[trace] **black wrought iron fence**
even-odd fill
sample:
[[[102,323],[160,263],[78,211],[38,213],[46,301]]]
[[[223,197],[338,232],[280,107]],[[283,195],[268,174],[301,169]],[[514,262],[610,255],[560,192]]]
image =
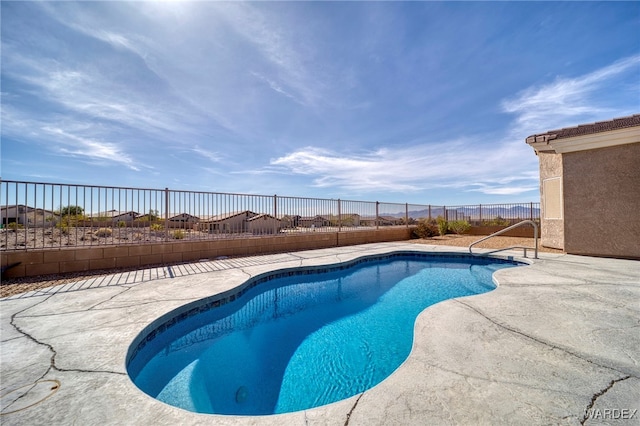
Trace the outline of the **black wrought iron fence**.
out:
[[[0,181],[0,250],[21,250],[103,245],[118,245],[149,242],[207,240],[228,238],[269,236],[313,232],[337,232],[349,230],[367,230],[393,226],[408,226],[424,219],[433,220],[440,216],[448,220],[466,220],[473,224],[492,224],[507,225],[519,220],[539,218],[539,203],[529,203],[453,206],[310,198],[273,195],[258,195],[158,189],[11,181]]]

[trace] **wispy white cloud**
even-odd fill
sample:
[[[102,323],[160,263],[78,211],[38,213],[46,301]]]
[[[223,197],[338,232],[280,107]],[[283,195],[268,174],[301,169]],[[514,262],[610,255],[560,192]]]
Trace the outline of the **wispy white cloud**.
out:
[[[503,111],[516,115],[514,129],[521,135],[527,133],[526,136],[559,127],[579,124],[600,118],[605,119],[634,112],[628,109],[638,107],[636,95],[635,104],[629,105],[612,104],[602,100],[603,96],[596,96],[598,91],[602,89],[609,91],[615,90],[626,91],[633,91],[637,94],[640,89],[637,77],[640,64],[640,55],[634,55],[620,60],[590,73],[573,78],[563,77],[558,77],[551,83],[530,87],[522,91],[511,98],[504,100],[501,104]],[[635,88],[624,85],[611,85],[612,80],[623,76],[631,71],[635,71]],[[630,93],[620,93],[617,101],[623,101]],[[612,96],[611,92],[605,95]]]
[[[491,194],[517,194],[536,189],[536,176],[521,172],[519,163],[510,155],[502,155],[499,160],[494,159],[490,162],[484,161],[487,156],[486,148],[478,147],[474,148],[466,141],[454,141],[441,144],[425,144],[397,149],[383,149],[357,154],[345,154],[315,147],[308,147],[291,153],[271,161],[272,171],[282,171],[311,177],[316,187],[337,187],[342,189],[361,193],[382,191],[401,192],[414,192],[437,188],[454,188]],[[517,181],[516,185],[510,184]]]
[[[528,192],[539,190],[539,177],[537,172],[532,171],[523,170],[516,175],[495,177],[489,177],[482,182],[474,183],[465,186],[467,191],[472,192],[478,192],[489,195],[516,195]]]
[[[190,151],[196,153],[198,156],[203,157],[211,161],[212,162],[218,163],[218,162],[222,161],[223,157],[218,153],[217,152],[206,149],[199,146],[195,146],[190,149]]]
[[[291,21],[287,26],[279,20],[277,14],[265,15],[263,11],[251,4],[243,3],[235,3],[222,5],[219,10],[221,14],[242,37],[253,45],[274,71],[267,77],[262,73],[262,78],[268,83],[271,88],[309,107],[314,107],[325,102],[325,92],[327,88],[327,81],[322,69],[314,68],[313,51],[314,44],[310,39],[304,44],[305,50],[300,49],[301,44],[295,45],[300,34],[295,35],[291,30]]]
[[[100,165],[120,165],[135,171],[139,171],[143,168],[151,168],[128,154],[121,144],[113,142],[107,142],[89,125],[77,122],[72,119],[57,116],[57,119],[42,119],[36,116],[28,115],[8,105],[4,105],[2,109],[3,135],[19,141],[24,140],[38,141],[39,148],[55,155],[71,156],[93,162]],[[36,149],[33,145],[31,149]]]
[[[538,190],[537,161],[523,141],[527,135],[565,125],[574,125],[594,117],[611,118],[616,112],[628,113],[623,104],[619,110],[602,100],[598,90],[611,90],[611,80],[636,69],[640,63],[640,54],[623,59],[605,67],[575,78],[558,78],[551,83],[528,88],[501,103],[504,111],[515,115],[515,119],[502,130],[497,129],[498,139],[488,146],[482,135],[468,135],[465,141],[438,143],[427,141],[420,145],[399,149],[382,149],[355,155],[313,147],[295,151],[271,161],[271,165],[291,173],[311,177],[314,185],[320,187],[335,187],[353,191],[368,192],[383,190],[390,191],[420,191],[432,188],[454,188],[458,190],[478,192],[490,195],[515,195]],[[632,103],[630,107],[638,107]]]
[[[295,96],[288,92],[277,82],[257,72],[252,72],[252,76],[253,75],[260,80],[265,82],[271,89],[280,94],[295,101],[296,102],[302,104],[302,102],[298,100]]]
[[[106,161],[110,163],[117,163],[123,165],[132,170],[137,171],[141,171],[138,163],[128,155],[116,144],[92,139],[85,137],[79,136],[75,133],[71,133],[59,128],[51,127],[43,127],[42,130],[60,143],[57,148],[58,152],[64,155],[80,157],[92,160]]]
[[[69,67],[54,61],[37,61],[27,57],[13,58],[21,66],[5,71],[14,78],[28,83],[37,89],[42,97],[74,112],[83,114],[86,120],[95,119],[107,120],[146,132],[159,134],[187,130],[173,114],[172,110],[139,95],[124,87],[120,87],[107,76],[103,75],[101,70],[90,67],[82,69]]]

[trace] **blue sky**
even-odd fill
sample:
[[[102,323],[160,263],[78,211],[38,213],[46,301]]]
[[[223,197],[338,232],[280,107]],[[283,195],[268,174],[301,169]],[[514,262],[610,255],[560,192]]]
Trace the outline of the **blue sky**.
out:
[[[1,2],[2,179],[13,180],[195,190],[430,204],[465,204],[538,201],[538,159],[524,140],[531,133],[640,113],[640,2],[270,2]]]

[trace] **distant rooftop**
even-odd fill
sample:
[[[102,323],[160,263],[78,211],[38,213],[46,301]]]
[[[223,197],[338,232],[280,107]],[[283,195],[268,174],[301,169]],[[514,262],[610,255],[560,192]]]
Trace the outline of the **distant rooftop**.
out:
[[[549,131],[541,134],[532,135],[526,138],[526,143],[530,144],[536,142],[546,142],[552,140],[568,138],[599,133],[626,128],[640,126],[640,114],[636,114],[630,116],[618,118],[610,120],[581,125]]]

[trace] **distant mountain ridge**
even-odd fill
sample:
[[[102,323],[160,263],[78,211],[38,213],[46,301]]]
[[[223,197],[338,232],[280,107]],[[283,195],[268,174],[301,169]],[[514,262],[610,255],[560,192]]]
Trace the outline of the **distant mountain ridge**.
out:
[[[506,219],[536,219],[540,217],[540,208],[529,205],[519,205],[510,207],[489,206],[485,207],[476,206],[470,207],[462,207],[446,208],[448,217],[451,221],[456,215],[460,220],[465,219],[479,220],[480,218],[489,220],[499,217]],[[408,212],[408,216],[415,219],[429,217],[429,209],[422,209],[420,210],[413,210]],[[434,206],[430,208],[432,218],[439,216],[444,216],[444,206]],[[380,213],[380,216],[390,216],[400,218],[405,217],[405,212],[398,212],[396,213]]]

